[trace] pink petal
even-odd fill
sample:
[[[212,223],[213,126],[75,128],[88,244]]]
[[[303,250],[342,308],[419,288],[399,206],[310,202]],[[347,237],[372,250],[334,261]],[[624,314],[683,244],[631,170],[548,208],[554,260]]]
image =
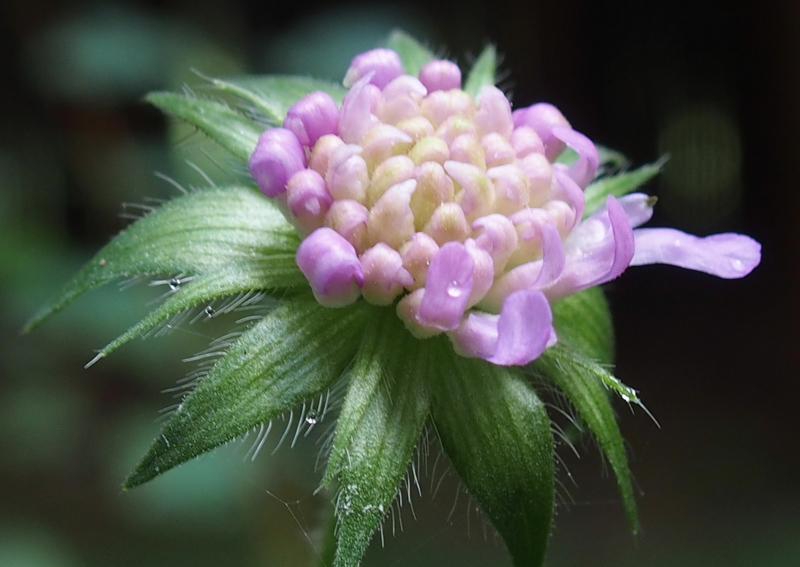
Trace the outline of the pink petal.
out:
[[[500,277],[486,295],[482,305],[491,310],[497,310],[510,296],[519,291],[526,290],[540,290],[547,289],[559,280],[565,268],[566,262],[563,244],[556,228],[551,223],[545,223],[541,226],[542,246],[543,255],[542,259],[526,263],[515,267]]]
[[[304,235],[308,234],[321,227],[331,204],[332,198],[328,191],[324,180],[319,173],[311,169],[305,169],[297,172],[290,178],[286,188],[287,204],[297,226]]]
[[[473,273],[474,261],[464,245],[458,242],[448,242],[442,246],[434,256],[429,269],[424,293],[417,317],[422,325],[443,330],[452,330],[458,326],[464,313],[473,285]]]
[[[491,132],[497,132],[507,139],[511,135],[514,125],[509,101],[503,92],[499,89],[491,85],[487,85],[482,88],[476,99],[478,106],[474,120],[480,138],[481,137]]]
[[[358,143],[372,125],[373,119],[371,112],[372,95],[369,88],[370,75],[364,77],[355,83],[343,100],[338,128],[340,137],[347,143]]]
[[[566,242],[567,250],[567,262],[562,276],[553,286],[546,290],[548,296],[551,300],[565,297],[587,288],[605,283],[619,276],[630,264],[635,248],[633,233],[625,211],[613,196],[609,196],[605,207],[581,223],[570,235]]]
[[[364,279],[361,289],[362,294],[368,302],[378,305],[389,305],[401,293],[403,286],[413,284],[413,276],[405,269],[399,252],[382,242],[380,242],[360,255],[360,261],[363,269]]]
[[[363,283],[364,276],[361,264],[353,246],[335,231],[326,226],[315,231],[301,242],[297,252],[296,262],[308,280],[317,301],[327,307],[343,307],[356,301],[361,294],[360,287]]]
[[[565,143],[578,154],[578,159],[569,168],[569,175],[583,190],[594,179],[599,163],[599,156],[596,148],[589,138],[571,128],[563,126],[554,126],[552,129],[553,136]]]
[[[402,63],[398,54],[391,49],[379,48],[357,55],[352,61],[344,79],[344,85],[349,87],[370,73],[370,83],[382,89],[395,78],[403,74]]]
[[[429,92],[440,90],[448,90],[461,88],[461,73],[459,68],[455,63],[445,60],[434,60],[425,64],[421,69],[419,73],[419,79]]]
[[[633,229],[640,226],[650,220],[653,214],[653,210],[654,198],[642,193],[631,193],[618,199],[618,203],[621,205]]]
[[[674,265],[684,268],[700,271],[726,279],[741,278],[750,273],[760,262],[761,244],[747,236],[731,233],[717,234],[702,238],[684,233],[675,229],[659,228],[637,229],[634,233],[636,250],[630,265],[642,265],[658,263]]]
[[[257,145],[249,159],[248,168],[261,191],[268,197],[273,198],[285,192],[288,180],[295,173],[306,167],[305,151],[293,132],[284,128],[273,128],[265,131],[260,135]]]
[[[585,207],[585,198],[581,188],[564,169],[563,164],[555,164],[552,169],[553,174],[560,188],[563,190],[568,202],[575,211],[575,219],[572,228],[579,223],[582,218]]]
[[[527,364],[541,355],[553,338],[552,317],[549,302],[542,292],[528,289],[515,292],[506,299],[499,316],[473,312],[453,331],[449,335],[458,351],[467,356],[479,357],[498,365],[506,366]]]
[[[319,138],[328,134],[337,134],[338,130],[339,111],[335,102],[329,94],[321,91],[317,91],[307,95],[291,106],[288,110],[283,124],[284,128],[288,129],[296,135],[301,144],[312,148]]]
[[[546,157],[552,162],[563,151],[565,144],[553,134],[553,128],[559,126],[570,126],[563,114],[553,105],[546,103],[537,103],[529,107],[516,110],[512,113],[514,127],[527,126],[533,128],[540,137],[543,143]]]

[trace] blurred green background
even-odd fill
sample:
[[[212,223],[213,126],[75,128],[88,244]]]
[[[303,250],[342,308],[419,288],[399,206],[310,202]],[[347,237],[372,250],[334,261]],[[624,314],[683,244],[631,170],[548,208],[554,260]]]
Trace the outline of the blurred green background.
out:
[[[318,450],[314,434],[269,456],[282,430],[280,423],[255,462],[247,455],[253,439],[234,443],[128,494],[120,490],[121,481],[159,430],[159,410],[175,402],[168,390],[193,367],[182,361],[225,332],[239,315],[182,325],[167,337],[135,341],[86,371],[82,368],[94,352],[136,321],[166,289],[141,283],[122,292],[114,285],[89,294],[30,335],[19,334],[25,320],[113,235],[147,207],[178,193],[157,171],[187,186],[206,184],[187,159],[219,183],[241,174],[197,135],[188,134],[140,102],[144,92],[203,83],[191,70],[214,76],[279,72],[304,73],[340,80],[352,55],[376,45],[393,27],[403,28],[465,64],[489,41],[502,52],[503,83],[519,106],[545,99],[558,105],[578,130],[643,164],[667,152],[672,156],[664,176],[648,189],[661,197],[654,225],[668,225],[703,234],[727,230],[751,233],[764,244],[764,262],[747,280],[727,282],[667,267],[637,268],[607,288],[618,326],[618,377],[639,390],[661,429],[640,411],[618,407],[639,489],[643,534],[631,537],[610,474],[590,441],[580,446],[580,460],[562,446],[561,495],[547,565],[611,567],[795,566],[800,564],[800,462],[797,433],[799,307],[797,154],[800,123],[800,5],[790,0],[763,3],[705,0],[689,3],[569,0],[350,3],[186,0],[110,2],[42,0],[5,0],[0,8],[0,508],[0,565],[17,567],[96,566],[300,566],[313,559],[325,494],[314,495],[321,473],[312,471]],[[363,566],[510,566],[501,542],[485,524],[451,475],[432,497],[442,466],[423,483],[423,494],[401,510],[404,532],[371,547]]]

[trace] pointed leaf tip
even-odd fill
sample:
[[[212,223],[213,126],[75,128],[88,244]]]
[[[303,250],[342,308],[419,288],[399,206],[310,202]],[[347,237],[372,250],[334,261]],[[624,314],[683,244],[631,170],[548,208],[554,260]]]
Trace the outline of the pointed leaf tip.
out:
[[[183,120],[201,131],[214,141],[240,159],[246,162],[255,147],[260,134],[263,128],[236,110],[221,102],[168,92],[155,92],[147,95],[146,100],[162,110]]]
[[[542,565],[549,537],[554,503],[554,456],[550,422],[543,404],[517,368],[495,366],[482,360],[461,358],[445,344],[439,355],[437,371],[430,378],[434,388],[432,418],[444,449],[462,481],[503,538],[517,567],[533,567]]]
[[[632,531],[638,533],[639,523],[630,470],[624,443],[608,393],[607,384],[616,384],[620,387],[627,388],[604,368],[562,342],[546,351],[532,366],[539,372],[550,379],[567,397],[596,438],[614,473]],[[638,399],[634,400],[625,399],[637,403]]]
[[[494,45],[487,45],[475,61],[464,84],[464,90],[473,97],[476,97],[484,86],[490,86],[495,85],[497,74],[497,53]]]
[[[436,58],[431,51],[410,35],[400,30],[395,30],[389,36],[386,43],[387,47],[398,53],[403,64],[403,68],[406,74],[416,77],[419,73],[420,69],[428,62]]]
[[[418,341],[408,333],[391,306],[377,312],[364,331],[362,342],[350,374],[350,385],[338,422],[332,451],[325,474],[325,484],[338,479],[339,490],[336,500],[336,510],[338,521],[338,542],[334,567],[356,567],[373,535],[390,508],[411,460],[413,452],[429,410],[429,398],[425,384],[429,375],[430,349],[427,341]]]
[[[186,274],[194,276],[212,274],[218,280],[226,275],[229,285],[241,284],[260,270],[265,279],[253,289],[281,287],[277,280],[285,276],[284,286],[297,284],[298,271],[285,261],[294,254],[298,244],[297,234],[273,203],[251,188],[232,186],[194,191],[171,200],[125,229],[107,245],[48,303],[43,306],[26,325],[25,330],[31,329],[81,295],[92,289],[124,277]],[[248,272],[236,275],[236,270]]]
[[[201,454],[211,450],[288,411],[309,398],[320,394],[336,380],[350,363],[360,341],[365,324],[376,309],[362,301],[342,309],[326,309],[308,296],[299,296],[288,300],[241,336],[176,410],[145,456],[125,482],[125,488],[135,487]]]
[[[585,203],[583,218],[587,218],[605,204],[608,196],[621,197],[636,190],[659,174],[665,163],[663,159],[652,164],[646,165],[634,170],[603,177],[590,184],[584,191]]]

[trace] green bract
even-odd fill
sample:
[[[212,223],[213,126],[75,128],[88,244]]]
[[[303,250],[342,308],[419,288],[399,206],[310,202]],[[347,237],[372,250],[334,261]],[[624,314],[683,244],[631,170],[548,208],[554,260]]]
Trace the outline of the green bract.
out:
[[[527,368],[499,367],[480,359],[458,357],[446,337],[416,340],[404,328],[393,307],[377,307],[362,301],[341,309],[326,309],[316,302],[294,260],[299,238],[275,205],[250,184],[195,190],[179,197],[133,224],[102,250],[28,325],[30,329],[79,295],[105,283],[134,276],[180,277],[186,281],[148,316],[102,350],[99,358],[176,314],[225,296],[258,290],[273,298],[278,305],[240,336],[182,402],[124,486],[135,487],[184,462],[240,436],[343,383],[346,391],[322,483],[335,489],[337,532],[334,566],[356,567],[377,527],[382,523],[409,468],[422,429],[430,426],[464,484],[505,541],[516,565],[528,567],[542,564],[554,507],[554,453],[550,418],[534,384],[560,388],[597,441],[614,471],[633,530],[638,525],[631,481],[623,441],[612,410],[613,393],[639,405],[638,395],[611,375],[613,336],[610,315],[601,290],[593,288],[553,304],[558,343]],[[197,128],[240,160],[247,161],[265,124],[280,124],[290,104],[311,91],[324,90],[340,102],[345,90],[339,85],[304,78],[271,76],[211,81],[225,101],[172,93],[152,93],[147,101]],[[606,201],[606,196],[627,194],[658,173],[659,164],[599,178],[586,189],[587,215]],[[387,42],[401,57],[408,72],[414,73],[434,56],[409,36],[395,32]],[[464,88],[473,94],[495,81],[496,53],[490,46],[478,58]],[[614,152],[602,152],[608,170],[624,161]]]

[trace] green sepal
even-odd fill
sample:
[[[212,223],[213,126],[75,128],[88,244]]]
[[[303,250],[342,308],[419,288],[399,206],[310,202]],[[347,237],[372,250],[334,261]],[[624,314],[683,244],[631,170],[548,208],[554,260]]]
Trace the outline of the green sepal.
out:
[[[549,379],[564,393],[595,437],[615,474],[626,512],[633,532],[638,532],[639,525],[629,466],[623,440],[607,389],[612,389],[627,401],[638,403],[635,391],[627,387],[596,362],[590,359],[560,339],[558,344],[548,349],[531,365],[535,372]]]
[[[283,122],[289,108],[300,99],[315,91],[322,91],[327,93],[340,105],[347,91],[342,85],[324,80],[300,76],[278,75],[269,75],[265,76],[251,76],[227,79],[209,79],[212,83],[223,92],[231,94],[248,103],[263,115],[266,124],[273,126],[280,126]]]
[[[471,95],[472,97],[476,97],[484,86],[490,86],[495,85],[497,69],[497,54],[494,45],[487,45],[476,60],[470,71],[464,84],[464,91]]]
[[[604,293],[600,287],[596,286],[551,303],[554,325],[559,341],[565,341],[582,352],[589,358],[603,364],[612,364],[614,360],[614,329],[610,310]]]
[[[432,419],[445,451],[462,481],[503,538],[517,567],[535,567],[542,564],[550,531],[554,501],[554,464],[553,443],[549,420],[544,405],[519,369],[496,366],[482,360],[462,358],[455,353],[448,341],[437,337],[440,346],[436,372],[430,379],[432,386]]]
[[[94,288],[121,278],[162,274],[174,275],[233,274],[239,264],[257,263],[263,269],[275,268],[277,273],[267,277],[257,289],[281,287],[277,280],[281,273],[289,273],[285,255],[295,253],[299,241],[296,232],[272,202],[251,188],[234,186],[214,188],[191,192],[170,201],[125,229],[95,256],[63,289],[57,296],[38,311],[25,328],[29,330],[77,297]],[[284,284],[288,286],[299,281],[295,272]]]
[[[356,567],[374,533],[390,508],[411,460],[413,450],[429,412],[429,397],[425,388],[430,374],[430,344],[426,341],[420,342],[407,332],[393,307],[378,310],[364,332],[364,337],[349,375],[350,385],[338,422],[332,451],[327,468],[324,482],[338,481],[336,508],[338,523],[338,543],[334,567]]]
[[[623,169],[628,167],[629,163],[628,159],[621,153],[601,145],[595,145],[598,153],[598,164],[601,172],[603,171]],[[578,154],[572,148],[566,147],[556,159],[556,163],[562,163],[566,165],[571,165],[578,159]]]
[[[167,113],[175,116],[195,127],[221,146],[243,161],[247,162],[256,145],[263,128],[252,120],[223,102],[168,92],[155,92],[147,95],[146,101],[156,106]]]
[[[120,346],[137,336],[141,335],[171,317],[200,304],[207,304],[220,297],[251,292],[255,290],[268,290],[275,295],[284,296],[289,288],[307,288],[307,281],[296,264],[294,251],[283,253],[276,253],[226,266],[220,271],[194,277],[187,284],[182,284],[178,290],[143,319],[101,350],[95,358],[103,358]],[[207,317],[215,315],[214,306],[209,304],[210,312]]]
[[[612,169],[627,168],[629,164],[629,161],[625,155],[620,152],[601,145],[595,145],[598,153],[599,164],[607,169],[610,168]]]
[[[588,185],[584,192],[585,202],[584,219],[606,204],[607,196],[620,197],[632,192],[659,174],[663,166],[663,162],[656,163],[643,166],[635,170],[601,178]]]
[[[404,72],[409,75],[416,77],[422,67],[428,62],[435,59],[435,55],[428,49],[411,36],[399,30],[395,30],[390,35],[386,43],[387,47],[395,51],[399,55],[403,65]]]
[[[218,361],[174,413],[139,464],[123,485],[128,489],[146,482],[168,470],[235,438],[255,427],[279,416],[311,397],[321,393],[340,377],[354,356],[367,322],[376,310],[363,301],[341,309],[331,309],[320,306],[311,296],[297,296],[287,301],[242,335]]]

